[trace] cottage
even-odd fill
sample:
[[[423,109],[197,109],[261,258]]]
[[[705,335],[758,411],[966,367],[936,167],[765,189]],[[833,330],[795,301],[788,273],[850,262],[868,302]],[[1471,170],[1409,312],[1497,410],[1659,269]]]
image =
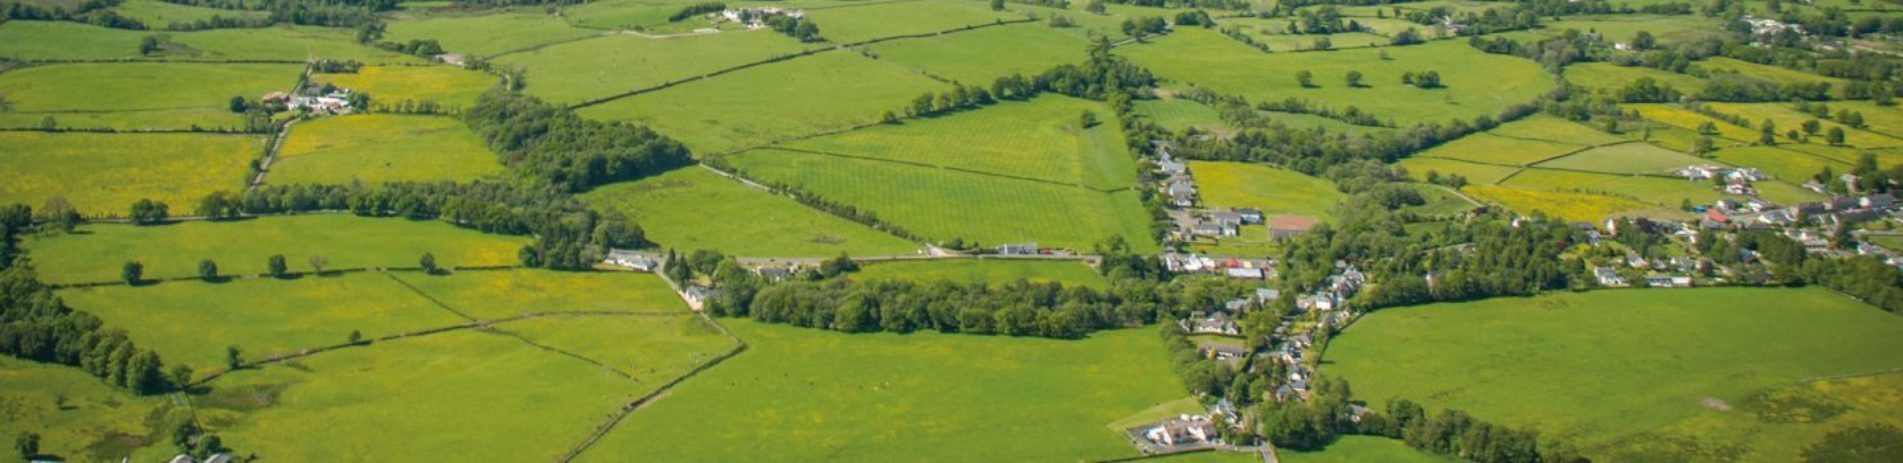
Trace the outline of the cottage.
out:
[[[1281,215],[1269,220],[1268,224],[1272,238],[1283,238],[1296,236],[1313,228],[1317,223],[1316,219],[1307,216],[1293,215]]]
[[[1166,154],[1157,161],[1158,171],[1166,176],[1172,177],[1185,174],[1187,173],[1187,167],[1185,163],[1173,159]]]
[[[1239,325],[1225,313],[1220,312],[1206,316],[1199,312],[1194,314],[1189,318],[1178,323],[1187,332],[1193,334],[1207,334],[1233,336],[1239,336],[1241,333]]]
[[[1265,223],[1265,217],[1262,211],[1256,209],[1244,208],[1234,210],[1241,218],[1243,224],[1248,225],[1258,225]]]
[[[996,249],[996,253],[1000,255],[1034,255],[1038,254],[1040,249],[1037,244],[1033,242],[1034,243],[1010,244],[999,245]]]
[[[1840,174],[1839,179],[1845,186],[1848,191],[1856,191],[1861,190],[1860,186],[1860,177],[1851,173]]]
[[[786,266],[770,265],[754,269],[755,273],[764,279],[775,282],[786,280],[790,278],[797,273],[797,268],[792,266]]]
[[[720,290],[698,286],[692,286],[683,291],[684,297],[691,307],[698,309],[703,307],[705,303],[719,297],[721,294]]]
[[[260,99],[262,102],[269,103],[287,103],[291,96],[285,92],[275,91],[263,95]]]
[[[1648,287],[1667,288],[1675,287],[1672,277],[1668,275],[1653,274],[1649,274],[1644,278]]]
[[[1707,165],[1694,165],[1681,168],[1677,170],[1677,175],[1687,178],[1689,180],[1709,180],[1720,174],[1720,168],[1713,165],[1705,164]]]
[[[1253,300],[1259,303],[1265,303],[1279,299],[1279,290],[1267,288],[1257,288],[1253,296]]]
[[[1627,285],[1623,278],[1611,267],[1600,266],[1593,269],[1593,273],[1598,284],[1605,287],[1623,287]]]
[[[621,267],[644,272],[653,272],[659,265],[659,261],[651,256],[632,251],[617,249],[610,249],[608,254],[603,263],[609,265]]]
[[[1241,226],[1244,222],[1241,214],[1233,211],[1223,211],[1206,214],[1209,220],[1226,227]]]
[[[1763,172],[1755,168],[1746,167],[1729,171],[1725,174],[1725,178],[1728,182],[1739,183],[1746,183],[1760,181],[1764,180],[1768,178]]]
[[[1795,222],[1793,215],[1789,210],[1780,209],[1764,213],[1758,216],[1758,221],[1765,224],[1776,225],[1786,225]]]
[[[1850,197],[1835,197],[1828,200],[1824,204],[1826,209],[1833,212],[1843,211],[1857,208],[1861,206],[1861,202],[1858,198]]]
[[[1208,417],[1199,415],[1179,415],[1178,417],[1157,423],[1142,433],[1143,438],[1153,444],[1165,447],[1172,447],[1210,443],[1218,439],[1219,434],[1214,424]]]
[[[1230,362],[1236,362],[1248,355],[1248,351],[1239,346],[1220,344],[1207,344],[1209,345],[1198,346],[1199,355],[1214,360]]]

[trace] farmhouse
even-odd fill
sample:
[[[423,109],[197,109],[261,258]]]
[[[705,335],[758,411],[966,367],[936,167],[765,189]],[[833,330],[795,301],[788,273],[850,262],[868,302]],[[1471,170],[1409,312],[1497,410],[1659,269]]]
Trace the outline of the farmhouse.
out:
[[[1283,238],[1295,236],[1308,231],[1316,225],[1317,221],[1312,217],[1296,215],[1280,215],[1268,221],[1271,238]]]
[[[646,272],[653,272],[659,265],[659,261],[652,256],[628,250],[611,249],[603,263],[610,265]]]
[[[1865,208],[1874,209],[1884,209],[1894,206],[1897,202],[1895,196],[1889,193],[1883,193],[1881,194],[1870,195],[1860,198],[1859,205]]]
[[[1166,448],[1211,443],[1218,439],[1217,428],[1207,416],[1197,415],[1179,415],[1178,417],[1157,423],[1142,432],[1142,436],[1148,443]]]

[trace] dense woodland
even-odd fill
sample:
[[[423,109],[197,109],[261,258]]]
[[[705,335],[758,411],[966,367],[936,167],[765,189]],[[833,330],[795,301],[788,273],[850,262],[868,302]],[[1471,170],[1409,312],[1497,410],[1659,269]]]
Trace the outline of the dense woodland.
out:
[[[584,119],[566,109],[547,104],[534,97],[503,90],[494,90],[483,95],[463,117],[511,169],[517,177],[545,183],[572,192],[582,191],[597,185],[636,178],[691,164],[692,160],[685,146],[645,127],[623,122],[608,122]]]

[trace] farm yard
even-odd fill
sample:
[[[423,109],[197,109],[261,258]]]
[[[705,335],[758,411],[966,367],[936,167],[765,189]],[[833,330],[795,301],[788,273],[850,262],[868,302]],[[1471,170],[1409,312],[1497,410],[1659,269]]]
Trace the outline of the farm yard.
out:
[[[595,0],[552,2],[402,1],[0,0],[0,431],[21,461],[1059,461],[1258,462],[1903,461],[1903,318],[1903,108],[1903,8],[1883,2],[1349,1]]]

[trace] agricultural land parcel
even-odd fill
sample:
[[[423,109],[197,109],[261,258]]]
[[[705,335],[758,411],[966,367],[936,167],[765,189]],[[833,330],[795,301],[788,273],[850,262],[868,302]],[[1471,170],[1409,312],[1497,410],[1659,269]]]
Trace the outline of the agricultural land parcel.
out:
[[[327,118],[303,122],[293,126],[266,178],[271,184],[350,184],[354,182],[369,184],[399,181],[474,180],[502,171],[502,165],[462,121],[448,117],[367,114]]]
[[[374,104],[388,105],[405,100],[416,102],[430,101],[453,108],[465,108],[473,104],[477,97],[485,91],[496,86],[496,77],[451,66],[367,66],[355,73],[333,74],[320,74],[315,80],[371,95]]]
[[[799,53],[806,48],[795,40],[769,30],[752,31],[666,38],[652,38],[628,34],[611,35],[564,43],[500,57],[498,63],[526,68],[531,74],[525,91],[554,103],[568,104],[615,95],[677,81],[748,63]]]
[[[862,280],[889,280],[927,283],[939,281],[1001,285],[1023,280],[1033,283],[1059,283],[1068,286],[1079,286],[1103,289],[1108,286],[1108,281],[1093,269],[1079,261],[1020,260],[1007,259],[969,259],[963,260],[919,261],[898,261],[866,264],[851,278]]]
[[[1252,208],[1261,210],[1267,215],[1296,214],[1326,220],[1333,219],[1336,205],[1346,197],[1337,190],[1332,182],[1299,173],[1258,164],[1244,163],[1191,161],[1188,168],[1196,181],[1205,206],[1216,208]]]
[[[84,215],[123,215],[133,202],[143,198],[169,203],[177,213],[189,212],[190,206],[211,192],[241,188],[248,163],[262,148],[263,138],[248,135],[0,132],[0,172],[7,172],[6,181],[0,183],[0,201],[40,206],[49,198],[62,196]]]
[[[648,237],[662,246],[684,252],[701,249],[717,250],[736,255],[771,257],[830,257],[845,253],[861,256],[914,254],[919,245],[803,205],[789,198],[745,185],[701,168],[683,168],[633,182],[624,182],[597,188],[579,198],[598,208],[623,212],[642,225]]]
[[[13,106],[11,111],[0,112],[0,124],[13,127],[38,127],[46,116],[58,120],[57,127],[133,129],[243,128],[243,118],[228,111],[231,96],[257,97],[271,91],[288,91],[296,84],[303,66],[288,64],[116,63],[39,65],[0,74],[0,91]]]
[[[482,14],[465,14],[453,12],[433,13],[405,13],[389,23],[383,40],[402,43],[412,40],[436,40],[446,52],[491,56],[602,34],[598,31],[572,27],[558,17],[533,9],[525,8],[509,12]]]
[[[370,63],[416,63],[420,58],[390,52],[358,44],[352,30],[298,26],[278,26],[254,29],[221,29],[187,32],[154,32],[113,29],[70,22],[52,22],[15,20],[0,25],[0,57],[34,60],[86,60],[127,59],[235,61],[240,60],[270,60],[298,63],[310,58],[350,59]],[[141,41],[146,35],[159,35],[168,43],[163,54],[147,57],[138,55]]]

